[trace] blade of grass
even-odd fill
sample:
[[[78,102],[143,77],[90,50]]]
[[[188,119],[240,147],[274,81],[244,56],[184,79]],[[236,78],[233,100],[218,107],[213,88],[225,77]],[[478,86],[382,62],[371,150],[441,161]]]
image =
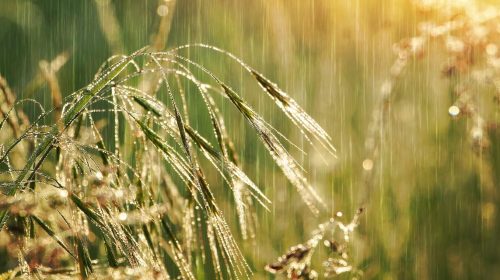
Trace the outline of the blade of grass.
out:
[[[83,90],[83,94],[81,96],[68,111],[64,112],[62,119],[65,129],[79,116],[82,111],[92,99],[92,98],[98,94],[118,76],[136,56],[142,53],[146,49],[144,48],[139,50],[130,56],[123,59],[111,67],[104,74]],[[16,187],[9,191],[8,195],[14,195],[17,191],[17,189],[22,187],[22,183],[30,169],[30,168],[41,154],[43,160],[45,158],[53,147],[54,137],[50,134],[45,137],[35,149],[29,159],[24,168],[18,176],[15,182]],[[9,212],[5,210],[0,213],[0,231],[2,230],[5,223],[9,216]],[[55,135],[59,134],[57,125],[53,125],[51,131]],[[42,159],[36,166],[35,170],[42,164]],[[35,174],[34,171],[30,177]]]
[[[50,236],[69,254],[75,259],[76,259],[76,256],[71,252],[67,246],[55,233],[48,225],[36,216],[34,215],[31,216],[31,217],[33,221],[34,221]]]

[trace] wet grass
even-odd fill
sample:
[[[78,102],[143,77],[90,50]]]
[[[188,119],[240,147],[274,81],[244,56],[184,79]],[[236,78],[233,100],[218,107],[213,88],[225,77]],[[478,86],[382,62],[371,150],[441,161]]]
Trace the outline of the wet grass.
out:
[[[51,86],[54,104],[60,110],[50,109],[38,120],[30,121],[30,126],[23,130],[14,124],[21,99],[12,103],[2,122],[11,124],[1,128],[19,134],[2,155],[3,177],[13,179],[2,183],[3,194],[8,203],[3,203],[0,227],[8,231],[21,251],[20,262],[14,269],[22,275],[56,275],[62,270],[61,277],[72,271],[79,274],[81,278],[100,277],[99,271],[93,267],[97,264],[117,269],[128,268],[138,275],[148,269],[155,277],[166,278],[173,275],[168,266],[174,266],[179,275],[187,279],[195,279],[195,259],[210,257],[213,271],[218,278],[249,277],[251,272],[227,224],[214,195],[199,157],[205,157],[233,193],[240,228],[244,239],[255,235],[253,206],[268,209],[270,201],[244,172],[236,159],[237,155],[213,96],[222,94],[251,125],[277,164],[299,192],[313,213],[319,213],[315,200],[321,201],[302,173],[302,169],[284,148],[273,128],[244,101],[241,96],[201,65],[177,53],[182,49],[202,47],[233,58],[252,75],[277,105],[305,135],[319,140],[327,148],[333,149],[326,132],[287,95],[263,76],[232,55],[216,48],[202,45],[191,45],[164,52],[151,52],[144,48],[130,55],[111,58],[97,73],[92,83],[68,96],[62,106],[58,87]],[[183,83],[172,83],[181,79],[193,83],[205,104],[211,123],[216,143],[212,143],[188,124],[189,107],[183,97]],[[58,255],[58,262],[71,265],[51,268],[43,265],[43,256],[33,260],[21,252],[31,250],[25,238],[35,242],[44,236],[43,231],[67,253]],[[32,144],[32,151],[24,150],[24,168],[15,169],[8,164],[13,151],[26,144]],[[145,92],[134,86],[144,75],[157,75],[159,85],[154,92]],[[94,120],[101,113],[113,115],[113,122],[100,128]],[[214,84],[200,80],[192,74],[188,66],[194,66],[208,75]],[[91,256],[88,247],[105,248],[106,256]],[[124,139],[132,136],[133,149],[126,157]],[[109,142],[101,136],[104,129],[115,133]],[[18,198],[27,196],[40,197],[29,202]],[[47,195],[56,190],[59,197],[55,198]],[[156,97],[163,95],[168,97],[165,103]]]
[[[324,1],[288,3],[280,1],[110,1],[0,1],[0,36],[5,44],[0,47],[0,174],[1,189],[0,278],[166,278],[199,279],[235,278],[348,279],[492,279],[498,276],[498,199],[499,159],[498,7],[494,1],[401,1],[397,0],[336,2]],[[149,47],[133,52],[149,42]]]

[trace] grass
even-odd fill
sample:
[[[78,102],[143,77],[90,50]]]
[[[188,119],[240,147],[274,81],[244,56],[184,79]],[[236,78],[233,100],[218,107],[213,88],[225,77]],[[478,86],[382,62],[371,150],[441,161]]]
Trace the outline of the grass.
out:
[[[499,165],[498,102],[498,8],[494,1],[410,1],[400,0],[332,2],[230,1],[73,1],[0,1],[0,73],[0,220],[0,278],[139,278],[224,279],[229,278],[288,279],[492,279],[498,276],[498,183]]]
[[[236,92],[199,64],[177,53],[183,49],[201,47],[232,57],[245,69],[306,137],[315,138],[333,153],[333,148],[326,133],[294,100],[259,73],[231,54],[210,46],[200,45],[189,45],[162,52],[151,52],[144,48],[128,56],[112,58],[97,74],[93,82],[72,94],[61,104],[60,91],[53,73],[46,69],[42,69],[51,89],[55,109],[50,110],[39,119],[32,121],[27,129],[21,131],[15,123],[17,116],[12,117],[6,112],[2,123],[9,123],[11,131],[19,134],[2,155],[3,173],[14,180],[2,183],[5,197],[15,197],[3,206],[0,226],[11,233],[21,251],[31,248],[23,239],[37,240],[46,234],[66,252],[58,256],[59,266],[51,267],[43,265],[43,258],[34,260],[22,253],[16,270],[20,275],[42,277],[78,273],[81,278],[100,277],[111,269],[139,268],[138,274],[148,268],[155,277],[166,278],[179,275],[187,279],[195,279],[195,260],[201,258],[211,262],[216,278],[250,277],[251,272],[219,208],[199,157],[205,157],[233,193],[240,228],[244,239],[255,235],[253,207],[268,209],[270,201],[242,170],[219,108],[214,99],[214,95],[223,95],[251,125],[272,157],[301,195],[313,213],[318,213],[322,202],[305,178],[302,169],[286,150],[276,135],[274,129],[245,102]],[[214,144],[189,125],[189,107],[183,97],[184,80],[196,85],[200,98],[204,101],[213,129]],[[18,170],[11,167],[8,163],[13,151],[28,142],[33,146],[31,152],[26,152],[24,167]],[[102,112],[113,115],[113,122],[105,128],[115,133],[110,141],[106,141],[94,119]],[[158,74],[160,85],[153,93],[143,92],[137,86],[143,76]],[[199,80],[187,66],[192,66],[204,72],[214,82]],[[123,141],[124,137],[132,137],[133,149],[127,158]],[[89,247],[105,248],[106,256],[89,256]],[[27,205],[24,200],[15,198],[28,195],[38,198]],[[102,272],[94,267],[107,265],[109,269]],[[17,113],[18,103],[13,103],[10,110]],[[13,224],[21,227],[15,235],[13,229]],[[157,97],[163,95],[168,97],[164,103]],[[56,190],[60,197],[47,196]],[[123,134],[127,126],[132,135]],[[46,169],[50,162],[56,167]]]

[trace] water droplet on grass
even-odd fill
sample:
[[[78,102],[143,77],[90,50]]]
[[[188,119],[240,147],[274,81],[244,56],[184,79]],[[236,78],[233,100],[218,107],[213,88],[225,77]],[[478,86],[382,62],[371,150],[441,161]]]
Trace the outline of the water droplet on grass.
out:
[[[362,164],[364,170],[365,170],[369,171],[373,169],[373,165],[374,165],[373,161],[370,159],[365,159]]]
[[[118,190],[115,192],[115,196],[118,198],[119,198],[123,197],[124,193],[123,190]]]
[[[168,9],[167,5],[160,5],[159,7],[158,5],[157,14],[161,17],[163,17],[167,15],[168,13]]]
[[[60,196],[64,198],[67,198],[69,194],[67,190],[60,190],[59,193]]]
[[[448,112],[452,117],[454,117],[458,116],[460,112],[460,108],[457,106],[453,105],[449,107]]]
[[[100,180],[100,181],[104,179],[104,178],[103,174],[99,171],[95,174],[96,179]]]
[[[118,219],[121,221],[125,221],[127,218],[127,213],[123,212],[121,212],[120,214],[119,212]]]

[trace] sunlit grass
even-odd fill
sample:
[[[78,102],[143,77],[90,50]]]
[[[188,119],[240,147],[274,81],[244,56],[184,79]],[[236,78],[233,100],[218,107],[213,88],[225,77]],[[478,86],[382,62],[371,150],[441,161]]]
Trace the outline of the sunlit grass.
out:
[[[0,271],[3,277],[29,275],[60,277],[164,278],[168,276],[192,279],[249,278],[430,279],[495,279],[498,274],[498,183],[500,171],[498,59],[499,55],[498,4],[495,0],[467,1],[384,0],[380,1],[173,1],[62,1],[0,0],[0,37],[5,43],[0,48],[0,160],[2,191],[17,194],[0,198],[0,207],[7,222],[0,235]],[[137,55],[126,55],[147,44],[151,46]],[[342,231],[353,224],[347,243]],[[113,56],[95,73],[95,82],[91,83],[95,70],[109,56]],[[124,63],[118,74],[108,71]],[[358,209],[365,209],[362,216],[354,215]]]

